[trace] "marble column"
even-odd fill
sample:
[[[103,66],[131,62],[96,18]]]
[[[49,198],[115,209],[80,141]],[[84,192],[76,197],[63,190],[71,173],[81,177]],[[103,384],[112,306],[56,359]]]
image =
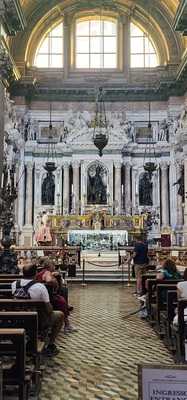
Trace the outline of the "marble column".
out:
[[[125,185],[124,189],[125,197],[125,210],[126,214],[131,214],[131,167],[130,163],[126,163],[125,166]]]
[[[69,163],[65,162],[63,166],[63,173],[64,171],[63,178],[63,215],[68,215],[69,213],[69,198],[70,194],[69,189]]]
[[[25,168],[24,161],[22,160],[19,166],[19,170],[18,187],[18,224],[21,232],[24,222],[24,203],[25,199],[24,199],[25,181]]]
[[[177,166],[174,160],[174,159],[170,162],[169,169],[169,179],[170,197],[170,215],[171,225],[172,229],[174,229],[178,223],[177,222],[177,211],[178,213],[177,206],[177,200],[178,195],[177,194],[178,188],[175,184],[178,178],[177,177]]]
[[[27,181],[26,188],[26,221],[25,219],[26,225],[32,226],[32,219],[33,203],[32,205],[33,199],[33,164],[31,163],[27,163],[27,167],[26,171],[27,175],[27,178],[26,183]]]
[[[41,173],[42,167],[36,166],[35,169],[35,208],[41,206]]]
[[[55,193],[55,197],[56,197],[55,201],[56,211],[57,215],[60,215],[61,213],[62,195],[61,197],[62,189],[62,184],[61,186],[62,178],[62,168],[60,167],[59,166],[56,172],[56,178]]]
[[[166,163],[162,163],[160,164],[161,170],[161,198],[162,216],[162,228],[170,226],[169,225],[169,201],[168,182],[168,164]]]
[[[73,212],[77,215],[79,215],[79,179],[79,163],[78,161],[74,161],[72,164],[73,174],[73,207]]]
[[[137,190],[138,184],[137,179],[138,181],[138,167],[135,165],[133,165],[132,168],[132,214],[136,214],[138,206],[138,194]]]
[[[174,187],[175,189],[175,194],[177,206],[177,218],[176,225],[178,230],[181,230],[183,225],[183,201],[182,196],[178,195],[179,185],[175,185]],[[181,165],[177,163],[176,166],[176,179],[174,183],[178,181],[180,179],[181,175]]]
[[[18,195],[17,198],[15,201],[14,205],[15,221],[16,228],[18,228],[18,204],[19,206],[18,199]],[[17,185],[17,184],[19,181],[19,164],[16,164],[15,169],[14,181],[16,185]]]
[[[120,215],[121,213],[121,162],[116,162],[114,163],[115,169],[115,213],[116,215]]]
[[[175,232],[176,236],[176,243],[177,245],[181,245],[182,244],[183,226],[183,197],[178,194],[179,186],[180,185],[176,185],[173,187],[174,191],[173,195],[175,196],[175,200],[176,218],[176,228]],[[180,163],[176,163],[175,166],[176,173],[175,174],[175,178],[176,178],[174,183],[178,181],[181,177],[181,169],[182,165]]]

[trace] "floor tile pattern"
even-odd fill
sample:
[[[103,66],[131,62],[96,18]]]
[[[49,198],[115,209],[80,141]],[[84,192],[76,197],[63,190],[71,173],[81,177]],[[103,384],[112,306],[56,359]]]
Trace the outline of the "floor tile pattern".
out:
[[[72,285],[69,290],[70,303],[74,305],[75,309],[71,319],[73,324],[79,328],[78,332],[66,335],[60,334],[58,341],[60,352],[56,357],[45,362],[45,369],[40,396],[40,400],[137,400],[137,364],[142,362],[161,363],[173,363],[172,358],[163,344],[148,324],[135,315],[127,319],[122,319],[125,314],[138,308],[138,302],[132,294],[134,288],[113,284],[90,284],[85,287]]]

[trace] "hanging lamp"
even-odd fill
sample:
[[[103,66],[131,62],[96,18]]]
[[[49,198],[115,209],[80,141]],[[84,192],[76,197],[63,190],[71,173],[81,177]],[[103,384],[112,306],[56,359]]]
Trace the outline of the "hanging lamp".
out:
[[[56,164],[54,160],[56,159],[56,151],[55,144],[53,136],[52,116],[52,106],[50,102],[50,117],[48,131],[48,144],[46,161],[44,167],[45,170],[50,174],[52,174],[57,168]]]
[[[106,116],[104,100],[104,97],[103,88],[99,87],[96,98],[96,105],[95,116],[94,120],[92,124],[94,128],[93,135],[93,139],[94,145],[98,148],[100,158],[103,154],[103,150],[106,146],[108,143],[109,138],[108,123]]]

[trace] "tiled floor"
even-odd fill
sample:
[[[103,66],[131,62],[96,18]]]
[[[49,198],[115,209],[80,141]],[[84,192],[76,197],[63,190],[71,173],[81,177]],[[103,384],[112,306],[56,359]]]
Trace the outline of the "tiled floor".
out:
[[[43,380],[40,400],[136,400],[137,396],[137,364],[142,362],[161,363],[173,363],[171,356],[148,324],[137,316],[126,319],[122,319],[125,314],[137,308],[138,304],[133,295],[133,288],[122,287],[121,284],[97,285],[91,284],[85,287],[79,286],[73,286],[69,288],[70,303],[76,307],[72,317],[72,322],[79,328],[79,332],[66,335],[61,334],[58,341],[60,352],[55,358],[47,360]]]

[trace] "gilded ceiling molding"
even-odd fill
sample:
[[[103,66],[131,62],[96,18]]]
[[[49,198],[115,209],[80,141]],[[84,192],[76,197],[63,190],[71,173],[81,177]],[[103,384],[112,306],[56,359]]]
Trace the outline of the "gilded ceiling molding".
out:
[[[26,27],[26,20],[21,7],[20,4],[19,0],[3,0],[0,5],[1,13],[1,18],[3,22],[5,28],[8,35],[16,35],[16,33],[25,29]]]
[[[16,80],[20,79],[20,75],[18,70],[17,69],[13,59],[12,58],[9,52],[9,50],[5,42],[2,36],[0,39],[0,78],[3,82],[6,87],[7,87],[13,82]]]

